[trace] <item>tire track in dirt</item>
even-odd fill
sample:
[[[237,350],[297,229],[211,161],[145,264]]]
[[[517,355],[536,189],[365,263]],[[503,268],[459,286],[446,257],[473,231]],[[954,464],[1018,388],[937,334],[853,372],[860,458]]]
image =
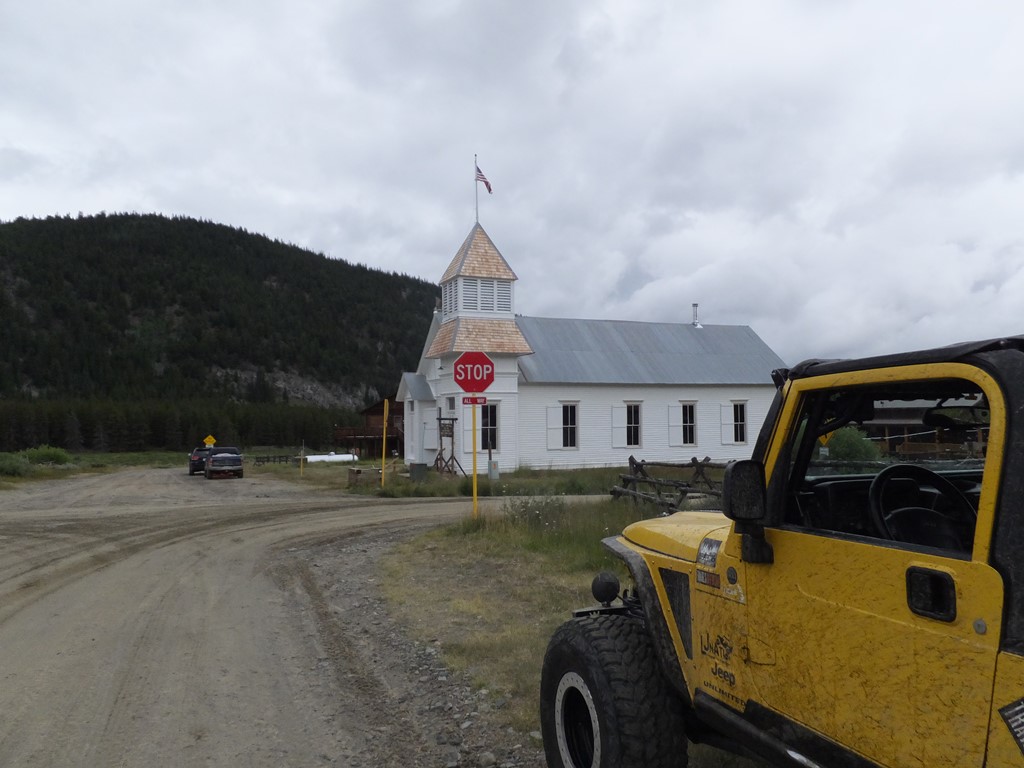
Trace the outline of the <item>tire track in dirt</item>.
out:
[[[73,580],[147,550],[230,529],[240,533],[266,527],[283,525],[280,519],[286,510],[275,504],[272,509],[261,511],[246,510],[205,520],[188,517],[168,522],[153,522],[149,516],[138,518],[123,516],[105,523],[70,521],[60,524],[0,524],[0,536],[11,543],[5,549],[19,551],[15,564],[7,566],[7,551],[0,556],[5,565],[0,571],[0,624],[25,607]],[[313,515],[337,508],[336,504],[313,505],[291,502],[292,516]],[[54,542],[52,529],[58,525],[61,541]],[[25,540],[36,543],[25,549]]]
[[[426,525],[465,513],[465,503],[355,499],[277,491],[273,484],[218,483],[214,493],[224,496],[219,505],[202,481],[189,486],[166,473],[131,473],[133,487],[120,489],[122,500],[145,498],[147,476],[159,490],[155,504],[101,506],[102,484],[94,480],[81,486],[92,499],[76,507],[72,491],[34,488],[26,494],[0,492],[0,647],[0,712],[0,765],[248,765],[261,767],[333,765],[363,768],[380,765],[434,766],[442,763],[417,756],[435,752],[415,710],[389,688],[380,668],[405,663],[400,657],[381,664],[381,655],[357,650],[374,639],[354,637],[317,582],[301,546],[333,536],[368,535]],[[182,503],[167,505],[167,488],[182,490]],[[47,506],[55,497],[65,500],[67,508]]]
[[[432,734],[421,728],[413,712],[409,712],[408,699],[392,690],[380,668],[379,660],[366,655],[354,635],[349,616],[334,609],[321,587],[310,563],[302,558],[278,558],[270,573],[281,588],[293,590],[308,607],[315,626],[319,658],[328,663],[338,689],[347,691],[347,700],[338,703],[340,713],[356,732],[365,735],[365,740],[356,746],[356,754],[372,752],[377,765],[420,765],[416,758],[430,743]],[[422,524],[412,527],[381,526],[381,530],[363,534],[368,536],[393,535],[401,530],[408,536],[413,530],[424,530]],[[383,708],[389,713],[385,720],[379,716]],[[357,538],[359,533],[344,538]]]
[[[154,520],[152,515],[121,515],[101,521],[51,520],[40,522],[0,523],[0,624],[23,608],[71,581],[147,550],[205,536],[232,532],[237,535],[264,529],[295,527],[307,519],[347,510],[394,506],[371,498],[328,502],[291,501],[258,503],[243,507],[199,508],[188,514],[177,513],[170,517]],[[59,539],[55,540],[53,531],[58,531]]]

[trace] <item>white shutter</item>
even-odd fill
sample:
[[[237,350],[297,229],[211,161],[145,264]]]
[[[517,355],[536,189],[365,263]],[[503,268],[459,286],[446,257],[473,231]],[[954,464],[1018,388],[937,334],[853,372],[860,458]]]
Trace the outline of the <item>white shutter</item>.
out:
[[[475,310],[479,309],[479,284],[477,278],[460,278],[463,284],[463,308],[467,310]]]
[[[422,424],[422,450],[439,450],[438,439],[438,432],[437,421]]]
[[[562,448],[562,406],[550,406],[546,408],[547,416],[546,432],[547,438],[547,450],[553,450]]]
[[[668,427],[668,442],[669,446],[676,446],[680,447],[684,445],[683,435],[682,412],[682,404],[668,405],[667,421]]]
[[[734,434],[734,415],[733,404],[721,404],[721,441],[723,445],[730,445],[735,443]]]
[[[611,413],[611,444],[613,448],[623,448],[627,447],[626,435],[627,413],[627,408],[624,406],[612,406]]]
[[[482,311],[494,311],[496,303],[495,290],[495,281],[488,279],[481,279],[479,282],[480,289],[479,308]]]
[[[512,312],[512,286],[510,282],[506,281],[499,281],[497,284],[497,302],[496,307],[499,312]]]

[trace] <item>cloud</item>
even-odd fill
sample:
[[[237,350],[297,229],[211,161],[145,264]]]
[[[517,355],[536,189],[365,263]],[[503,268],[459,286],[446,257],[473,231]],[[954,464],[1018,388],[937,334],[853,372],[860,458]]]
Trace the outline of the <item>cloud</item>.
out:
[[[129,210],[189,215],[246,228],[335,257],[437,281],[476,217],[473,154],[495,187],[479,199],[479,218],[518,275],[517,310],[526,314],[684,321],[699,302],[702,322],[750,325],[786,359],[871,354],[1020,331],[1014,312],[1022,294],[1020,208],[1024,146],[1020,131],[1024,102],[1016,98],[1023,8],[916,2],[892,5],[771,0],[763,3],[567,2],[476,3],[465,0],[316,3],[184,1],[168,6],[101,0],[89,6],[48,0],[11,8],[0,31],[0,83],[6,98],[0,121],[0,218]]]

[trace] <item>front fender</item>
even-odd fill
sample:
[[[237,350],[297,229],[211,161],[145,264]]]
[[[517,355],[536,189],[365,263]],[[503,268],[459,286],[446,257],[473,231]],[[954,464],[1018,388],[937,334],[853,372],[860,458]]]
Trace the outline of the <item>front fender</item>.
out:
[[[614,555],[623,561],[629,570],[644,612],[645,620],[663,672],[668,681],[689,707],[692,704],[676,650],[650,569],[643,557],[620,537],[610,537],[603,540],[603,545]],[[692,620],[687,609],[685,616],[676,619],[688,623]],[[686,595],[686,604],[688,607],[688,583],[685,583]]]

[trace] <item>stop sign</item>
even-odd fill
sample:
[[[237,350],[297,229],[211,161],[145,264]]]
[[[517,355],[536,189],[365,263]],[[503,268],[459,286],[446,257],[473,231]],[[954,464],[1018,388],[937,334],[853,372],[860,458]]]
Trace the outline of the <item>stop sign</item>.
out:
[[[494,363],[484,352],[465,352],[456,359],[454,366],[454,381],[465,391],[469,393],[478,393],[483,392],[494,382]]]

